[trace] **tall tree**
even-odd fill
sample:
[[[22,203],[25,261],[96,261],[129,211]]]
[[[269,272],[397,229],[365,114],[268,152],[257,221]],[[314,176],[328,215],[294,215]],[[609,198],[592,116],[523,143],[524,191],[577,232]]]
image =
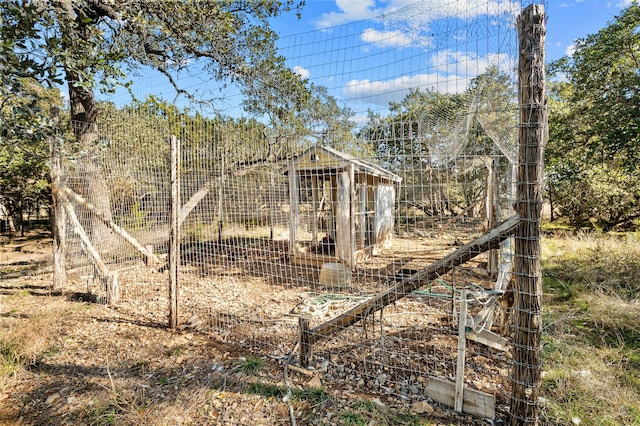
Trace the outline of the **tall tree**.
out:
[[[575,226],[588,225],[594,221],[604,229],[627,225],[640,216],[640,30],[640,4],[632,3],[612,22],[597,33],[576,41],[574,53],[549,65],[550,74],[558,77],[551,87],[550,105],[550,140],[546,156],[550,193],[553,201]]]
[[[299,152],[313,143],[318,143],[359,155],[363,154],[361,147],[356,144],[353,132],[355,125],[349,118],[354,114],[348,107],[340,106],[336,98],[330,95],[325,87],[312,84],[284,66],[282,75],[274,74],[245,86],[243,92],[248,96],[244,103],[245,108],[248,112],[260,116],[265,115],[275,135],[271,135],[272,143],[279,159]]]
[[[32,3],[28,3],[22,6],[14,3],[6,3],[0,10],[0,202],[8,216],[10,230],[15,233],[21,222],[24,210],[31,207],[36,208],[47,203],[48,197],[47,191],[49,187],[48,173],[49,141],[53,131],[53,123],[50,117],[50,107],[60,107],[62,102],[58,90],[45,88],[40,83],[52,83],[52,64],[46,60],[35,61],[28,52],[37,47],[37,6]]]
[[[98,106],[95,94],[97,90],[110,91],[120,84],[126,84],[125,77],[127,72],[142,66],[151,67],[163,74],[174,84],[178,93],[188,94],[183,88],[178,87],[173,77],[193,60],[201,60],[206,70],[217,80],[246,82],[258,80],[283,62],[274,59],[276,34],[270,29],[269,21],[272,17],[302,6],[293,0],[233,1],[182,1],[178,2],[126,0],[116,2],[104,0],[52,1],[7,0],[0,5],[1,11],[30,7],[32,14],[13,14],[19,28],[30,26],[33,30],[22,45],[16,46],[23,58],[42,71],[40,79],[62,78],[67,85],[71,117],[74,127],[76,141],[84,155],[85,179],[83,194],[109,219],[110,207],[108,192],[102,172],[96,163]],[[89,228],[103,241],[100,221],[94,221]]]

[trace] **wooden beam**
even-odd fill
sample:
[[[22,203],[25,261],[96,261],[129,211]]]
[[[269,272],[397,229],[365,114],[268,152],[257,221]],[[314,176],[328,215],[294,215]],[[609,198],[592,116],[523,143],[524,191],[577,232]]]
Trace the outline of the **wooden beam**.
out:
[[[336,333],[345,328],[355,324],[388,305],[404,297],[412,292],[426,285],[431,281],[446,273],[455,267],[466,262],[484,252],[496,247],[503,241],[514,233],[520,222],[519,217],[512,217],[488,232],[456,250],[428,267],[405,279],[393,287],[380,293],[339,316],[310,330],[310,343],[313,344]]]
[[[223,211],[224,203],[223,204],[225,179],[224,172],[225,157],[223,154],[221,157],[221,174],[219,179],[218,198],[218,243],[221,244],[222,242],[222,235],[224,223]],[[179,203],[177,207],[179,208]],[[179,229],[179,224],[177,226]]]
[[[508,351],[510,347],[509,342],[507,339],[495,333],[485,329],[478,332],[472,331],[467,331],[466,336],[467,339],[474,341],[504,352]]]
[[[200,189],[191,196],[187,203],[184,204],[180,210],[178,221],[178,226],[182,226],[189,214],[195,207],[210,191],[213,186],[213,182],[206,182]]]
[[[61,200],[67,215],[75,233],[77,234],[81,242],[83,250],[88,254],[100,277],[100,278],[104,278],[109,275],[109,271],[106,265],[102,260],[97,250],[84,230],[80,222],[70,201],[67,197],[65,192],[61,191],[58,194]]]
[[[313,174],[311,179],[312,183],[311,182],[312,188],[312,244],[318,243],[318,210],[317,212],[318,206],[318,174]]]
[[[178,273],[180,254],[180,235],[178,221],[179,223],[180,197],[180,178],[179,174],[180,158],[180,142],[175,135],[171,135],[171,169],[170,173],[171,189],[170,218],[169,251],[169,328],[176,329],[178,325]]]
[[[78,236],[81,242],[81,248],[88,256],[97,272],[100,279],[105,287],[108,304],[116,304],[118,300],[118,291],[117,276],[111,273],[106,265],[101,258],[97,250],[92,243],[81,224],[69,199],[68,199],[65,191],[58,191],[58,195],[74,231]]]
[[[299,200],[298,197],[298,175],[294,164],[291,164],[289,172],[289,202],[290,206],[289,211],[290,222],[289,227],[289,254],[297,254],[298,250],[297,248],[298,226],[298,207]]]
[[[75,202],[84,206],[87,210],[93,214],[109,228],[132,246],[139,252],[147,258],[152,259],[153,263],[158,263],[160,262],[158,258],[153,252],[153,250],[143,246],[132,236],[112,221],[106,218],[102,212],[101,212],[92,204],[66,186],[65,186],[60,189]]]

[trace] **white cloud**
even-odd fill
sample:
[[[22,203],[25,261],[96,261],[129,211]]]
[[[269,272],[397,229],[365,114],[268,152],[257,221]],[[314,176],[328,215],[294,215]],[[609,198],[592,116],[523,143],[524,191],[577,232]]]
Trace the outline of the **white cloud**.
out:
[[[459,93],[465,90],[469,84],[470,77],[460,76],[453,77],[449,76],[445,78],[436,73],[431,73],[427,74],[420,74],[412,76],[404,76],[391,80],[386,81],[354,80],[349,81],[343,89],[343,95],[348,98],[354,100],[360,100],[381,105],[386,105],[390,102],[400,102],[408,94],[411,89],[419,88],[424,90],[428,89],[443,93]]]
[[[379,31],[372,28],[367,28],[361,35],[361,40],[367,43],[371,43],[379,47],[405,47],[411,45],[414,40],[413,38],[401,31]]]
[[[383,13],[382,10],[375,9],[375,0],[336,0],[336,5],[340,12],[333,12],[323,13],[315,23],[317,28],[325,28],[358,20],[369,19]]]
[[[308,78],[310,75],[310,71],[300,66],[294,66],[293,69],[294,72],[304,79]]]
[[[491,66],[497,66],[499,70],[509,73],[512,61],[506,53],[499,53],[489,54],[483,57],[479,57],[465,52],[457,52],[449,50],[444,50],[438,52],[430,58],[430,64],[438,73],[446,75],[455,74],[466,76],[476,76],[485,72]]]
[[[419,16],[427,22],[447,17],[457,17],[463,19],[469,19],[484,15],[501,15],[506,12],[515,16],[519,12],[521,5],[519,1],[490,0],[486,3],[478,4],[475,8],[473,2],[458,0],[441,0],[437,2],[425,2],[421,5],[417,5],[415,10],[419,10]],[[334,0],[339,11],[324,13],[314,22],[317,28],[326,28],[359,20],[371,19],[378,16],[396,11],[412,4],[416,4],[416,0],[384,0],[385,6],[377,7],[376,0]],[[405,20],[414,20],[418,17],[409,10]]]
[[[441,93],[460,93],[467,89],[471,79],[483,73],[491,66],[496,66],[502,71],[507,72],[511,71],[510,67],[512,63],[507,54],[490,54],[481,58],[469,53],[449,51],[442,51],[430,59],[430,72],[409,76],[402,76],[388,81],[363,79],[361,80],[353,79],[344,86],[342,92],[345,97],[352,100],[360,100],[381,105],[386,105],[390,102],[401,102],[411,89],[431,90]]]
[[[565,55],[572,57],[575,52],[576,49],[575,44],[572,44],[568,46],[567,47],[565,50]]]

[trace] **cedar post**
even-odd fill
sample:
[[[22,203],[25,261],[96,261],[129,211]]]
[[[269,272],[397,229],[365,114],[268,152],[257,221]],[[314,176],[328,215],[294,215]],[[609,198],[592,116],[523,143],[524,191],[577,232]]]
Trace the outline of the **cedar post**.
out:
[[[545,16],[543,5],[533,4],[524,9],[518,20],[519,50],[519,103],[520,107],[519,130],[519,149],[516,210],[521,219],[521,225],[516,229],[514,257],[515,288],[514,315],[514,336],[512,344],[513,365],[512,370],[512,390],[510,408],[510,425],[538,424],[539,400],[541,385],[541,337],[542,329],[541,312],[542,284],[540,258],[540,224],[543,150],[547,129],[544,62]]]
[[[51,136],[50,145],[51,164],[50,168],[51,182],[53,222],[53,276],[52,289],[56,289],[65,284],[66,280],[66,215],[62,201],[59,194],[62,183],[62,165],[60,147],[59,141],[57,135],[57,125],[56,132]],[[52,109],[51,115],[53,120],[57,123],[57,109]]]
[[[178,273],[180,254],[180,246],[179,241],[180,237],[179,228],[180,197],[179,176],[180,144],[176,136],[172,135],[170,139],[171,149],[171,169],[170,173],[171,187],[170,224],[169,247],[169,295],[170,299],[169,314],[169,327],[173,329],[177,328],[178,324]]]
[[[309,364],[312,352],[312,347],[310,330],[309,326],[310,322],[310,318],[307,316],[299,316],[299,345],[300,365],[306,368]]]
[[[223,154],[221,158],[221,163],[218,198],[218,243],[222,245],[222,241],[223,223],[224,223],[223,216],[223,207],[224,187],[225,181],[224,170],[225,159]]]

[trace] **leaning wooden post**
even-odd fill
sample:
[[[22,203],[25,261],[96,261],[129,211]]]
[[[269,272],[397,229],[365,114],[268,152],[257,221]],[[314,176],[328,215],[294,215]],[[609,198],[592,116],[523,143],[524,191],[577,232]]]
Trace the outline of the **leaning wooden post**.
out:
[[[176,136],[172,135],[170,140],[171,150],[171,169],[170,173],[171,189],[170,220],[169,251],[168,255],[169,261],[169,295],[170,299],[169,314],[169,327],[173,329],[177,328],[178,324],[178,273],[180,254],[180,238],[179,225],[180,203],[179,169],[180,153],[179,141]]]
[[[118,286],[117,275],[111,272],[100,256],[98,251],[83,228],[69,199],[68,199],[65,191],[59,189],[58,196],[65,210],[67,216],[74,232],[79,238],[83,252],[88,256],[101,280],[106,292],[106,298],[107,304],[114,305],[118,303]]]
[[[50,149],[50,154],[51,162],[50,166],[53,220],[52,224],[53,238],[53,276],[52,289],[58,288],[65,284],[66,280],[66,215],[62,201],[59,195],[62,185],[62,168],[60,140],[57,133],[57,108],[52,109],[51,117],[55,124],[55,133],[51,136]]]
[[[518,20],[518,31],[520,47],[519,68],[519,149],[516,210],[521,218],[521,225],[516,229],[514,257],[515,291],[512,353],[513,357],[512,378],[512,391],[510,407],[510,425],[532,425],[538,423],[539,403],[541,384],[541,338],[542,328],[541,313],[542,285],[540,255],[540,223],[543,152],[547,129],[547,119],[544,64],[545,18],[543,5],[534,4],[524,9]]]

